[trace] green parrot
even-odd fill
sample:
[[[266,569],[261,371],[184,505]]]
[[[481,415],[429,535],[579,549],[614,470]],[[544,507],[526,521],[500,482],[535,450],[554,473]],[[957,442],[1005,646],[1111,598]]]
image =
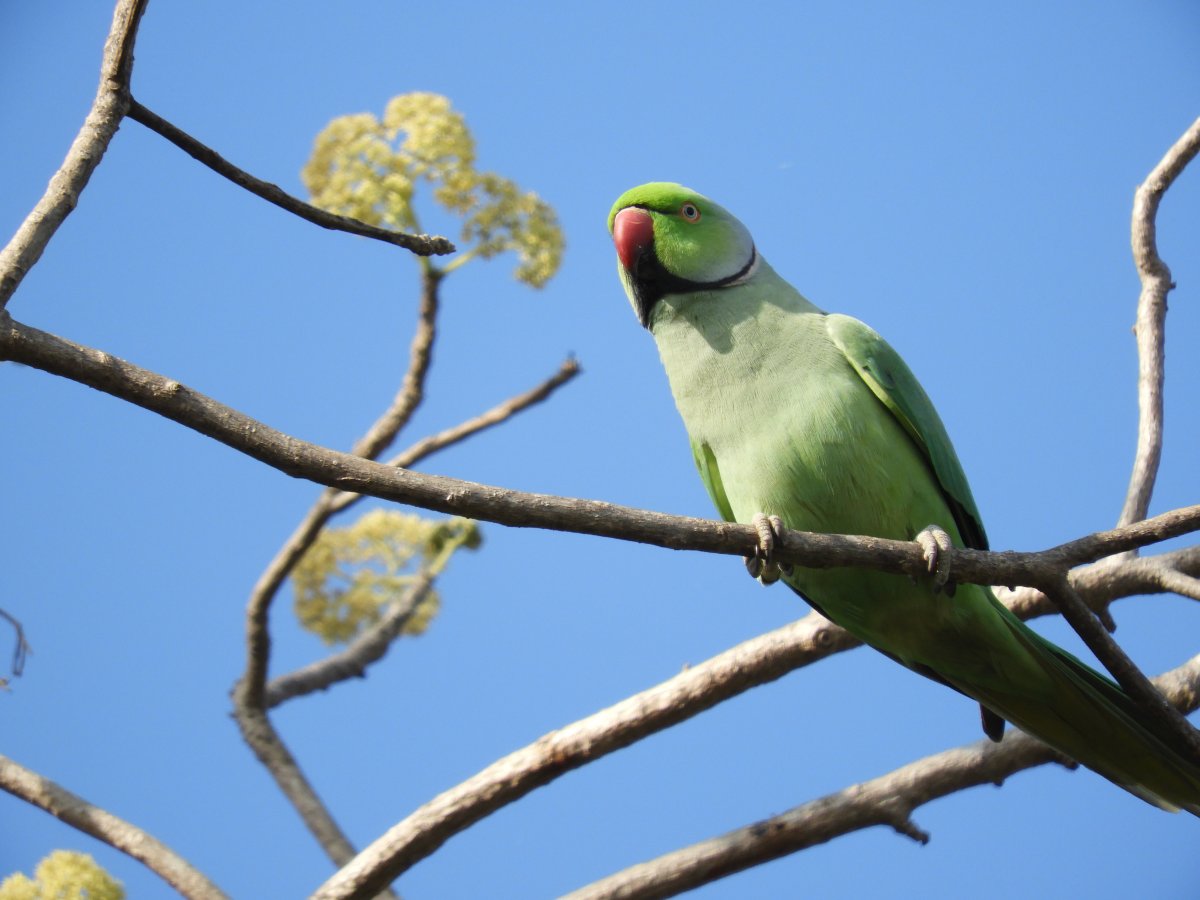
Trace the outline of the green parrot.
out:
[[[704,485],[723,519],[758,525],[768,554],[772,528],[921,540],[933,562],[939,545],[988,549],[985,531],[960,463],[931,401],[901,358],[877,333],[855,318],[821,311],[775,273],[758,252],[747,228],[720,205],[676,183],[649,183],[623,193],[608,218],[622,282],[639,321],[654,337]],[[1113,682],[1030,629],[997,601],[989,588],[968,583],[942,591],[936,577],[917,580],[863,569],[782,567],[782,579],[823,615],[898,662],[979,702],[985,734],[999,741],[1007,720],[1154,805],[1200,815],[1200,770],[1159,735],[1134,702]],[[765,582],[779,576],[779,567],[747,561]]]

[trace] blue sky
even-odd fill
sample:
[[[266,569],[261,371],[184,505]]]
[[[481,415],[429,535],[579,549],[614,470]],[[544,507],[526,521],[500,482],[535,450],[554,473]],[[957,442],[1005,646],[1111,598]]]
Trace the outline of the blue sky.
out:
[[[247,169],[294,192],[315,134],[335,115],[382,108],[395,93],[443,92],[468,118],[481,163],[536,191],[558,210],[569,241],[562,272],[539,294],[512,281],[510,259],[470,264],[446,281],[443,327],[425,404],[405,437],[415,441],[544,379],[572,352],[585,373],[549,403],[422,466],[455,477],[692,515],[711,515],[650,338],[638,327],[618,284],[603,220],[617,194],[645,180],[679,180],[719,200],[747,224],[771,264],[820,306],[861,317],[890,339],[923,381],[952,433],[996,549],[1038,549],[1115,523],[1134,449],[1136,356],[1130,331],[1138,287],[1127,244],[1131,191],[1199,112],[1200,8],[1193,3],[772,3],[734,13],[723,3],[494,6],[362,3],[153,4],[143,22],[133,86],[138,99]],[[241,669],[244,601],[256,577],[317,491],[147,412],[31,369],[0,366],[0,461],[5,477],[0,604],[26,624],[34,650],[25,675],[0,701],[4,753],[153,832],[238,897],[302,897],[329,875],[329,864],[235,732],[226,693]],[[445,609],[424,637],[402,641],[369,678],[280,709],[275,722],[335,815],[358,845],[503,754],[807,611],[788,591],[756,588],[734,560],[488,525],[482,550],[458,560],[440,583]],[[158,370],[286,431],[345,449],[391,398],[405,363],[415,306],[416,266],[402,251],[308,225],[231,186],[134,122],[125,123],[75,211],[9,307],[16,319]],[[406,898],[545,897],[979,736],[974,705],[862,649],[764,687],[548,786],[456,838],[398,883]],[[1197,822],[1156,812],[1091,773],[1044,769],[931,804],[915,817],[934,839],[924,848],[881,829],[858,833],[697,891],[703,897],[1001,897],[1053,884],[1082,897],[1195,896]],[[86,114],[111,13],[103,3],[6,4],[0,12],[0,231],[10,235],[42,191]],[[1173,189],[1160,212],[1160,247],[1178,282],[1168,325],[1167,444],[1154,512],[1196,502],[1200,210],[1200,177],[1192,170]],[[135,863],[7,796],[0,799],[0,873],[29,869],[54,847],[88,850],[142,898],[167,890]],[[1117,636],[1147,671],[1161,672],[1197,652],[1200,609],[1175,597],[1123,601]],[[274,608],[276,674],[318,657],[322,646],[296,627],[286,601]],[[1061,622],[1041,622],[1043,632],[1070,643]]]

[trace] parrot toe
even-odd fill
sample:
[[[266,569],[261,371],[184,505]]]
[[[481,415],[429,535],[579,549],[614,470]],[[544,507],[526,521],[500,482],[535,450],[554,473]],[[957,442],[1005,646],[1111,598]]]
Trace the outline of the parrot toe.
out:
[[[915,541],[921,545],[929,573],[932,575],[935,592],[945,590],[951,597],[955,591],[950,579],[951,564],[954,547],[951,539],[947,532],[935,524],[931,524],[915,536]]]
[[[768,516],[760,512],[753,515],[751,524],[755,527],[758,537],[758,545],[753,556],[743,557],[750,576],[757,579],[765,586],[771,585],[779,580],[782,575],[791,574],[791,566],[777,564],[773,558],[776,544],[784,526],[779,516]]]

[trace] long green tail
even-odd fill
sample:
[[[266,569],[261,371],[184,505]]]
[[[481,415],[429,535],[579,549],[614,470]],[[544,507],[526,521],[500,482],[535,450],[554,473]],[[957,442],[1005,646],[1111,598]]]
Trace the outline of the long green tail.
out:
[[[1182,809],[1200,817],[1200,769],[1158,734],[1146,715],[1117,684],[1033,631],[992,597],[998,612],[1044,675],[1050,694],[1032,698],[1027,691],[1006,691],[1003,685],[951,684],[1017,726],[1150,803],[1173,812]]]

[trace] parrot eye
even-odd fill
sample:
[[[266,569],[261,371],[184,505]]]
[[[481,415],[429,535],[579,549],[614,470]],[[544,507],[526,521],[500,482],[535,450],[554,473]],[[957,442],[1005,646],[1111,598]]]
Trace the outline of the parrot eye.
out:
[[[681,206],[679,213],[686,221],[694,223],[700,220],[701,214],[697,206],[693,203],[687,202]]]

